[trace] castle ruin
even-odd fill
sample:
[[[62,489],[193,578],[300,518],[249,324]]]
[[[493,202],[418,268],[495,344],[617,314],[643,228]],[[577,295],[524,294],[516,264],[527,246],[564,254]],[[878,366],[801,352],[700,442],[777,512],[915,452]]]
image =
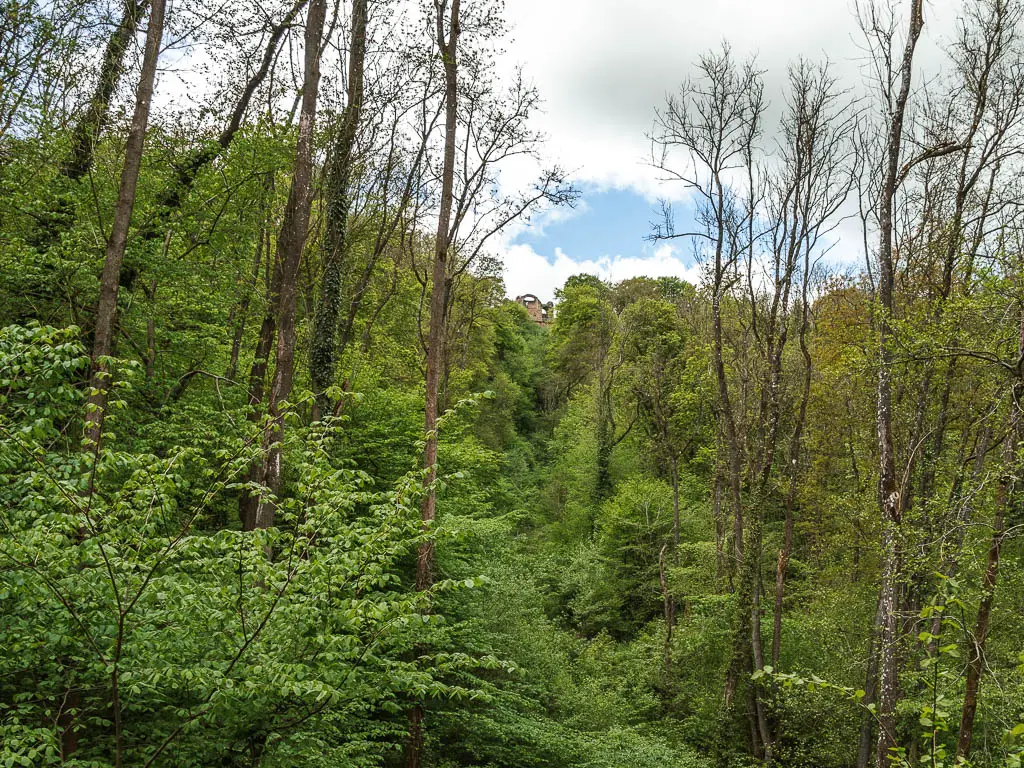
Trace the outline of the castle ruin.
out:
[[[515,301],[525,307],[533,321],[542,326],[548,326],[554,321],[555,313],[555,307],[554,302],[542,303],[537,296],[530,294],[526,294],[516,297]]]

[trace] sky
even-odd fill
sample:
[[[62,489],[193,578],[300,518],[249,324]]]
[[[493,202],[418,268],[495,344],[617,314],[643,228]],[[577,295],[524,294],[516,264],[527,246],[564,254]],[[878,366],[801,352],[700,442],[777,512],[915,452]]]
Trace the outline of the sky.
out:
[[[535,126],[547,134],[547,158],[569,171],[583,194],[575,210],[538,215],[528,226],[513,229],[498,246],[505,260],[506,292],[511,296],[530,292],[547,301],[572,273],[591,272],[614,281],[637,275],[673,275],[696,281],[698,272],[690,245],[681,241],[656,244],[646,240],[658,215],[658,198],[672,199],[677,215],[685,219],[688,209],[682,189],[661,183],[647,160],[654,112],[691,72],[695,57],[727,38],[738,60],[754,54],[765,78],[769,126],[778,120],[788,62],[801,55],[817,60],[828,58],[843,83],[857,84],[864,62],[854,17],[854,0],[532,0],[506,0],[506,15],[512,26],[512,39],[507,47],[508,60],[521,63],[545,102]],[[952,26],[955,0],[930,0],[924,35],[918,53],[925,69],[939,61],[939,45]],[[857,259],[857,229],[848,223],[839,229],[832,257],[847,262]]]

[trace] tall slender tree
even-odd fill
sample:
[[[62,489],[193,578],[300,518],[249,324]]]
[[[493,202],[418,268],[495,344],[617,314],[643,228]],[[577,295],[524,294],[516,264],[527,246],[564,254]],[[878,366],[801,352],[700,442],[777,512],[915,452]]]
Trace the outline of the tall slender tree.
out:
[[[324,259],[322,285],[314,325],[310,358],[310,375],[316,397],[315,406],[317,414],[326,410],[329,402],[325,392],[333,383],[345,255],[348,244],[349,217],[352,193],[351,187],[356,142],[363,108],[365,59],[367,42],[368,0],[354,0],[352,8],[351,32],[348,69],[347,100],[339,120],[332,146],[324,192],[326,229],[322,247]]]
[[[139,24],[151,0],[123,0],[122,14],[107,43],[101,61],[97,81],[86,107],[73,128],[70,152],[60,168],[69,179],[77,180],[87,174],[92,165],[95,145],[107,124],[111,103],[125,68],[125,60],[128,49],[134,38]]]
[[[893,234],[897,194],[913,167],[931,158],[960,150],[958,145],[946,144],[929,149],[904,162],[905,123],[913,80],[915,52],[924,27],[923,0],[909,0],[907,31],[902,54],[898,59],[893,55],[895,30],[881,21],[878,10],[872,3],[862,17],[862,26],[874,42],[877,61],[887,67],[880,80],[887,121],[880,165],[881,177],[877,203],[877,249],[876,302],[877,353],[876,424],[879,469],[878,498],[882,528],[882,567],[878,614],[881,622],[878,640],[878,734],[875,753],[876,768],[888,767],[892,749],[897,745],[896,710],[899,693],[901,555],[900,541],[903,506],[897,473],[893,399],[893,376],[895,349],[894,318],[897,309]]]
[[[445,320],[449,286],[449,254],[452,243],[451,220],[454,203],[455,165],[458,119],[458,61],[461,0],[451,0],[450,8],[447,0],[434,0],[434,19],[436,42],[443,66],[445,115],[441,189],[431,274],[428,331],[426,343],[425,404],[425,442],[423,455],[425,492],[421,507],[421,519],[426,530],[436,518],[436,481],[437,477],[439,397],[440,379],[444,364]],[[423,752],[423,708],[417,702],[410,712],[410,734],[406,752],[406,768],[420,768]],[[434,542],[428,539],[420,544],[417,556],[415,587],[420,591],[428,589],[433,581],[434,557]]]
[[[326,0],[309,0],[304,41],[304,71],[297,143],[291,184],[276,247],[277,271],[276,288],[270,302],[276,309],[277,337],[274,374],[269,392],[258,482],[275,495],[280,489],[282,470],[281,445],[285,424],[283,407],[292,390],[297,332],[296,314],[301,260],[308,233],[312,198],[313,148],[320,77],[320,60],[326,13]],[[257,506],[252,524],[256,529],[273,526],[276,506],[274,497],[262,497]]]
[[[725,705],[732,709],[741,683],[754,669],[756,648],[760,645],[757,600],[760,537],[758,520],[751,532],[744,502],[745,466],[749,460],[739,419],[740,403],[729,381],[724,309],[741,273],[739,267],[744,254],[755,245],[746,241],[751,230],[747,219],[754,216],[755,189],[747,189],[748,201],[729,183],[734,172],[751,179],[753,158],[765,106],[761,76],[751,61],[738,66],[727,46],[719,53],[707,53],[698,60],[699,77],[684,84],[678,97],[672,97],[657,117],[653,162],[667,180],[679,182],[695,192],[701,204],[703,228],[690,232],[677,232],[667,206],[664,224],[653,233],[655,239],[695,238],[705,246],[711,303],[711,355],[717,394],[716,410],[723,447],[727,498],[733,510],[733,546],[738,595],[731,656],[724,688]],[[763,708],[754,685],[745,685],[744,690],[749,747],[754,754],[765,756],[772,742]],[[673,150],[685,153],[676,166],[672,159]]]
[[[117,305],[121,267],[126,250],[146,136],[164,26],[165,0],[154,0],[151,6],[140,78],[137,90],[135,106],[126,144],[124,161],[115,209],[102,272],[93,341],[91,387],[85,420],[85,435],[95,451],[99,450],[110,379],[110,371],[107,359],[112,354],[117,316]]]

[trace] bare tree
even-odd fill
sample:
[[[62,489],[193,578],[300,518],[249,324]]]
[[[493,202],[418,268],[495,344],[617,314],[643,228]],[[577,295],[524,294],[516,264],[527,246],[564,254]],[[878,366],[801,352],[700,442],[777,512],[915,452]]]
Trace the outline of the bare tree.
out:
[[[765,482],[781,416],[783,357],[790,327],[790,291],[798,287],[796,326],[802,363],[799,402],[789,446],[789,485],[784,499],[785,517],[783,542],[777,561],[771,656],[772,666],[779,667],[784,593],[787,568],[792,549],[794,514],[798,486],[802,437],[805,426],[812,379],[812,360],[809,347],[811,273],[823,239],[836,227],[838,214],[853,184],[852,133],[855,122],[847,117],[854,107],[840,92],[827,64],[815,65],[801,58],[790,69],[787,107],[780,129],[780,152],[782,167],[769,199],[770,249],[774,289],[769,318],[769,381],[762,393],[764,416],[758,422],[767,425],[766,448],[761,472]]]
[[[909,159],[904,158],[908,104],[911,100],[915,51],[924,26],[923,0],[910,0],[907,4],[908,22],[902,54],[897,54],[897,24],[894,13],[884,14],[873,2],[859,8],[859,19],[875,69],[885,123],[884,142],[879,165],[880,183],[876,202],[877,232],[876,317],[878,366],[876,420],[879,467],[878,499],[882,524],[882,570],[878,613],[881,623],[878,634],[878,734],[875,753],[876,767],[881,768],[889,764],[890,751],[896,746],[896,706],[899,696],[898,670],[900,636],[901,524],[904,508],[897,474],[893,408],[894,318],[897,308],[895,288],[894,229],[897,195],[912,170],[922,162],[958,151],[962,148],[956,142],[946,142],[924,149]]]
[[[701,243],[700,252],[706,256],[712,319],[712,365],[717,388],[719,430],[725,442],[725,475],[728,498],[733,510],[733,544],[738,580],[737,610],[733,631],[733,645],[724,691],[726,705],[731,708],[741,680],[753,672],[755,651],[759,644],[759,613],[756,597],[760,539],[758,518],[753,532],[745,530],[744,482],[745,442],[738,425],[737,407],[727,371],[723,305],[738,279],[740,260],[754,244],[748,241],[755,213],[753,204],[744,205],[744,184],[751,202],[757,193],[750,181],[754,175],[753,161],[765,106],[761,76],[751,61],[737,66],[727,45],[721,52],[704,54],[698,61],[698,78],[687,82],[656,116],[653,162],[668,181],[679,182],[694,193],[698,201],[698,230],[677,233],[667,205],[665,220],[653,233],[655,239],[688,238]],[[771,739],[764,709],[753,685],[745,688],[751,752],[770,759]]]

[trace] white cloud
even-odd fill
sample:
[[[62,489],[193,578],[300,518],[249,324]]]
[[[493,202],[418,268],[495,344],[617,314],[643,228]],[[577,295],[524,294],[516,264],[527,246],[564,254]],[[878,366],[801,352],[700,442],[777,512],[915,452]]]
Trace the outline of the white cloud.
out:
[[[862,37],[854,13],[856,0],[630,0],[510,0],[505,9],[513,31],[504,66],[524,65],[524,75],[535,83],[545,103],[533,125],[549,136],[546,151],[549,161],[560,165],[589,190],[627,189],[652,202],[661,197],[676,202],[689,198],[681,184],[664,184],[649,163],[650,147],[646,134],[651,130],[655,112],[693,71],[697,56],[727,40],[738,60],[754,55],[762,71],[770,107],[765,126],[771,134],[785,102],[786,68],[795,58],[828,59],[842,86],[860,92],[867,69]],[[572,241],[564,241],[551,261],[523,244],[502,247],[509,295],[531,292],[547,299],[571,274],[590,272],[615,281],[638,275],[677,275],[696,283],[700,268],[687,265],[674,249],[664,246],[650,256],[607,255],[599,259],[575,260]],[[960,0],[934,0],[928,4],[925,33],[918,50],[919,84],[940,70],[941,46],[950,36]],[[858,221],[846,219],[833,231],[825,261],[833,271],[863,267],[864,253]],[[502,178],[513,189],[537,171],[526,162]],[[538,216],[537,227],[575,214],[560,211]],[[523,226],[502,236],[503,243],[510,243]],[[895,13],[905,13],[900,2]]]
[[[514,244],[504,248],[504,274],[507,294],[512,297],[527,293],[535,294],[544,301],[553,299],[555,289],[563,286],[567,278],[573,275],[583,273],[593,274],[613,282],[640,275],[652,277],[675,276],[694,284],[700,280],[700,266],[688,263],[681,258],[673,247],[667,244],[661,246],[650,256],[639,256],[606,255],[597,259],[577,260],[556,247],[553,261],[539,254],[529,244]]]
[[[536,84],[545,103],[534,124],[548,135],[548,156],[576,175],[579,181],[602,188],[629,188],[649,199],[686,196],[678,186],[661,184],[649,164],[650,146],[645,134],[652,128],[654,112],[690,73],[698,56],[728,39],[738,60],[754,55],[763,71],[770,108],[768,127],[774,125],[784,102],[787,64],[802,55],[817,60],[828,58],[841,82],[850,88],[859,85],[865,64],[861,36],[854,15],[854,0],[629,0],[510,0],[505,9],[513,30],[505,65],[523,64],[526,77]],[[925,31],[917,59],[925,71],[934,74],[941,59],[937,48],[948,35],[960,3],[953,0],[929,1]],[[903,3],[897,4],[897,14],[903,14]]]

